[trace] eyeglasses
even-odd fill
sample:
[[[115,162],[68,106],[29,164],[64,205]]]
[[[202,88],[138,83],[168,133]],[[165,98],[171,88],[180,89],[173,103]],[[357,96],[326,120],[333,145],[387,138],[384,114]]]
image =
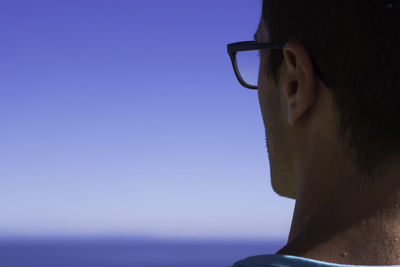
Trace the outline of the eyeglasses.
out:
[[[256,41],[247,41],[243,42],[239,42],[228,44],[227,47],[228,53],[231,59],[234,72],[240,84],[245,87],[249,89],[258,89],[258,75],[260,64],[260,60],[259,49],[276,49],[280,50],[284,48],[285,44],[283,43],[259,43]],[[321,72],[313,58],[311,56],[312,63],[315,71],[318,75],[327,88],[332,88],[325,75]]]

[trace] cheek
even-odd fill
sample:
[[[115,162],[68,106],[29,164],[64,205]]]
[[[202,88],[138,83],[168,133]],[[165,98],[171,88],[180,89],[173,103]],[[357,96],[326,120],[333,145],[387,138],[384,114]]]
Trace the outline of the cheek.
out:
[[[282,110],[282,104],[281,100],[279,87],[274,83],[273,78],[268,76],[265,64],[262,68],[261,66],[259,71],[258,90],[258,96],[260,107],[264,120],[271,122],[272,119],[277,120],[281,120],[283,115]]]
[[[269,50],[264,50],[260,51],[260,59],[259,72],[258,81],[259,87],[261,90],[265,90],[266,87],[269,87],[269,78],[267,74],[267,61],[268,55],[267,51]]]
[[[266,103],[266,99],[268,96],[268,90],[270,90],[271,86],[269,80],[269,78],[267,74],[265,63],[262,61],[260,65],[259,71],[258,82],[258,95],[260,103],[263,107]]]
[[[259,75],[258,86],[258,98],[261,111],[263,119],[264,119],[264,123],[267,123],[269,110],[267,110],[271,108],[270,98],[269,94],[270,96],[269,90],[271,89],[269,85],[268,78],[266,75],[265,71],[264,71],[260,69]]]

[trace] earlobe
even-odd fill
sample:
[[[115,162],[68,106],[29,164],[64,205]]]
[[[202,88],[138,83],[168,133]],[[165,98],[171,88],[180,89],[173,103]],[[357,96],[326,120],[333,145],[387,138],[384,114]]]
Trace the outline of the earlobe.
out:
[[[297,104],[296,104],[295,100],[289,102],[288,119],[289,124],[294,125],[295,121],[297,120],[296,115]]]

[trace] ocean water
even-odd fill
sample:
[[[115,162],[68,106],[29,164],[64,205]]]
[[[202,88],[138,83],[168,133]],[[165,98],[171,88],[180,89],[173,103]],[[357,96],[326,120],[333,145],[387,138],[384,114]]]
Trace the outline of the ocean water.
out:
[[[0,267],[105,267],[132,267],[229,267],[235,262],[246,257],[259,254],[272,254],[284,246],[285,241],[217,241],[213,240],[207,241],[186,241],[170,240],[113,238],[113,239],[9,239],[0,240]]]

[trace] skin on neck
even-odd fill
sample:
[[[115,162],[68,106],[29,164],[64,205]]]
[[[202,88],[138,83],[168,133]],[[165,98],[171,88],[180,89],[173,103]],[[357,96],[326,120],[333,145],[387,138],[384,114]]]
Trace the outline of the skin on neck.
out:
[[[279,84],[273,84],[262,68],[260,69],[259,86],[259,99],[267,136],[267,144],[270,160],[271,178],[274,189],[281,196],[297,199],[287,245],[276,253],[297,256],[323,261],[341,264],[368,265],[400,265],[400,164],[380,168],[373,174],[378,178],[374,183],[363,182],[364,177],[356,168],[354,162],[337,135],[338,114],[329,91],[314,73],[310,57],[302,44],[295,41],[288,41],[283,51],[284,61],[279,72]],[[269,42],[264,24],[260,23],[257,37],[259,42]],[[261,60],[267,56],[261,52]]]
[[[351,173],[351,167],[335,148],[330,149],[326,147],[327,151],[331,151],[328,156],[324,156],[322,150],[315,147],[311,151],[315,152],[302,162],[304,167],[299,169],[299,183],[292,223],[287,245],[277,253],[294,255],[333,263],[363,265],[395,265],[400,264],[400,195],[398,189],[400,185],[399,169],[381,173],[378,181],[370,184],[358,184],[355,179],[363,179],[355,171]]]
[[[338,175],[326,173],[319,168],[309,172],[302,172],[302,175],[310,174],[300,178],[300,185],[296,202],[288,244],[276,253],[294,255],[324,261],[342,264],[367,265],[400,265],[400,196],[398,189],[400,185],[399,178],[399,170],[383,173],[378,182],[360,187],[356,187],[357,183],[353,183],[348,186],[341,186],[346,183]],[[322,178],[339,182],[323,184],[315,180]],[[345,174],[346,170],[342,170],[345,178],[353,178]],[[307,185],[311,181],[315,181],[313,186]]]

